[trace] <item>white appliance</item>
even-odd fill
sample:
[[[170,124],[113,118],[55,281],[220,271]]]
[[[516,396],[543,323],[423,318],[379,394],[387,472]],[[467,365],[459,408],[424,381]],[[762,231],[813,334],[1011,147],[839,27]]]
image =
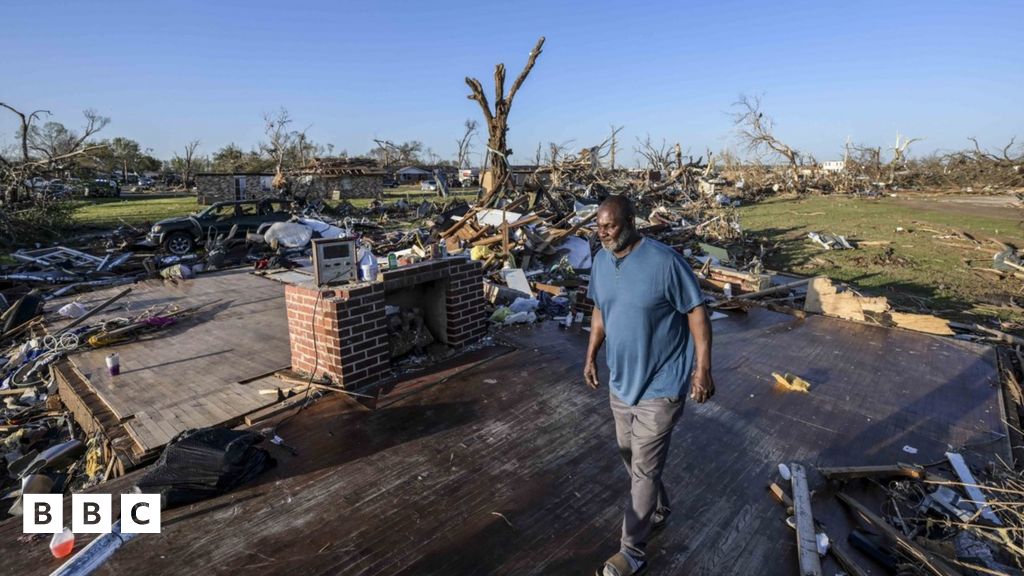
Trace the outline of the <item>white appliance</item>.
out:
[[[358,281],[358,268],[356,244],[356,240],[345,238],[334,238],[330,239],[312,239],[312,261],[314,273],[314,281],[317,286],[354,282]]]

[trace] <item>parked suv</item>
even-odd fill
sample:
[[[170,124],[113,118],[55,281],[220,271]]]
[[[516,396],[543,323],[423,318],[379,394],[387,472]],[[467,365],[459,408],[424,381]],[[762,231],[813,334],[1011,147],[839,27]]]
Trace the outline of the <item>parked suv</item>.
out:
[[[85,197],[119,197],[121,192],[119,184],[115,180],[102,178],[86,182],[81,186]]]
[[[264,199],[260,200],[230,201],[215,203],[196,214],[162,220],[155,223],[147,237],[147,243],[156,246],[160,246],[172,254],[183,255],[191,252],[211,234],[228,234],[233,226],[238,225],[238,234],[243,235],[249,232],[256,232],[262,223],[288,221],[291,217],[289,201]]]

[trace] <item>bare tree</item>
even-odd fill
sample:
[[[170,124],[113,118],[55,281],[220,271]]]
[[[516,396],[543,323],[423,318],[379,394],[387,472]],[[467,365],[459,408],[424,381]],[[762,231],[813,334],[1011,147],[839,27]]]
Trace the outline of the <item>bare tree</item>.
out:
[[[181,163],[183,167],[182,179],[182,183],[186,190],[189,188],[189,183],[192,179],[193,165],[196,151],[201,143],[199,139],[191,141],[185,145],[183,157],[175,157],[181,159]]]
[[[470,167],[470,161],[469,159],[472,147],[471,142],[477,131],[477,121],[469,119],[464,122],[464,133],[461,139],[457,140],[457,157],[458,167],[461,169]]]
[[[530,54],[527,63],[517,78],[506,96],[504,91],[505,75],[505,64],[497,63],[494,74],[495,94],[494,110],[492,110],[479,80],[466,76],[465,81],[471,91],[469,99],[477,101],[482,110],[488,131],[488,152],[491,168],[491,186],[486,195],[481,201],[482,205],[487,206],[491,204],[499,191],[512,184],[509,178],[509,167],[508,158],[512,153],[507,146],[508,117],[514,97],[532,69],[541,53],[545,38],[541,36]]]
[[[41,169],[105,147],[101,145],[88,145],[87,140],[109,123],[110,119],[90,109],[83,112],[86,118],[86,124],[79,134],[72,133],[58,123],[47,129],[40,131],[34,123],[44,115],[52,115],[48,110],[36,110],[27,114],[6,103],[0,102],[0,106],[10,111],[19,117],[18,138],[20,142],[21,159],[17,160],[0,157],[0,187],[6,179],[7,199],[13,203],[18,202],[18,190],[25,186],[25,180],[30,179]],[[34,159],[30,151],[42,152],[45,158]],[[49,142],[55,145],[51,150],[46,148],[46,139],[53,139]]]
[[[1019,146],[1017,151],[1018,157],[1013,157],[1009,155],[1013,149],[1016,141],[1016,137],[1011,138],[1008,144],[1004,147],[998,155],[987,151],[983,151],[975,137],[968,137],[974,146],[973,154],[976,160],[992,162],[998,165],[1005,165],[1012,166],[1021,164],[1024,159],[1024,146]]]
[[[30,162],[30,138],[33,126],[33,122],[37,120],[43,115],[49,116],[53,113],[47,110],[40,109],[27,114],[20,111],[5,103],[0,102],[0,107],[6,108],[19,117],[20,121],[20,126],[18,132],[22,153],[22,157],[21,161],[26,164]]]
[[[376,158],[383,166],[386,169],[390,168],[391,164],[397,156],[397,147],[391,142],[386,140],[374,139],[377,148],[370,152],[370,156]]]
[[[610,144],[609,152],[608,153],[610,157],[610,169],[615,171],[616,165],[616,157],[618,149],[618,144],[617,137],[619,133],[623,128],[623,126],[616,127],[615,125],[611,125],[611,133],[609,138]]]
[[[663,139],[659,145],[652,142],[649,133],[643,141],[637,138],[637,146],[633,149],[638,155],[646,161],[646,166],[650,169],[658,171],[668,176],[673,168],[673,152],[664,139]]]
[[[891,183],[895,182],[896,174],[897,170],[903,170],[906,166],[906,154],[910,145],[923,139],[915,138],[903,139],[902,135],[897,132],[895,145],[891,149],[893,152],[893,156],[890,162],[889,181]]]
[[[739,109],[734,115],[734,120],[741,141],[749,152],[757,154],[772,153],[784,158],[788,163],[791,174],[792,183],[796,184],[798,177],[798,167],[800,163],[801,155],[797,150],[779,140],[774,133],[774,121],[762,112],[760,98],[741,95],[738,101],[733,105]]]
[[[289,151],[299,139],[299,133],[289,130],[292,120],[288,111],[282,107],[275,113],[265,113],[263,118],[265,123],[265,134],[268,142],[260,144],[261,151],[267,155],[275,164],[275,187],[282,187],[284,183],[283,166]]]

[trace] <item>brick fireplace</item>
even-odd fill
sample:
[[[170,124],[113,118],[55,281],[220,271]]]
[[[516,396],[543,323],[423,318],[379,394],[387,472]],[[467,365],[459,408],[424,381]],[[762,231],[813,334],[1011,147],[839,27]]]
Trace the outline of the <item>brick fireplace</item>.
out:
[[[389,373],[391,362],[386,306],[416,307],[423,312],[423,324],[429,329],[435,341],[455,349],[462,348],[486,335],[487,323],[480,262],[451,258],[423,262],[384,272],[382,281],[318,288],[311,283],[287,285],[285,293],[291,348],[292,369],[301,373],[330,378],[335,383],[351,389],[377,381]]]

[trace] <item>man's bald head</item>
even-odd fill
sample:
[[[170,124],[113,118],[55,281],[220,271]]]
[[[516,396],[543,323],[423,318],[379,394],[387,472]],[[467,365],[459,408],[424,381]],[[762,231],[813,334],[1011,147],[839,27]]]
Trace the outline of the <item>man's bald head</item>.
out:
[[[637,235],[635,224],[635,210],[632,204],[625,196],[609,196],[599,207],[597,213],[597,229],[599,238],[605,248],[613,252],[620,252],[634,240]]]
[[[635,229],[635,223],[636,211],[631,201],[623,195],[611,195],[600,204],[598,211],[599,213],[604,212],[624,227],[628,229]]]

